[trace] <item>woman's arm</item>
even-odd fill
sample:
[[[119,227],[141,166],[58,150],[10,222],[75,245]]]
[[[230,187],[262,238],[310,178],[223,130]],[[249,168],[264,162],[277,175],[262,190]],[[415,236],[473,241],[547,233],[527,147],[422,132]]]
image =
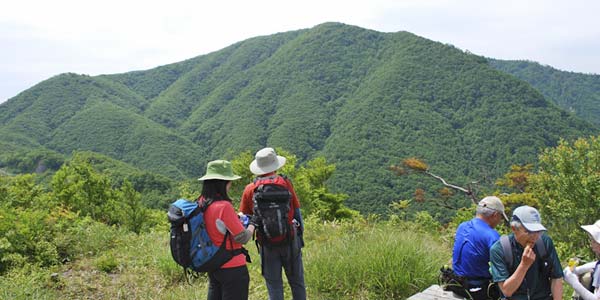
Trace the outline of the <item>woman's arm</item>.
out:
[[[246,244],[251,238],[255,229],[255,227],[253,224],[249,224],[247,229],[244,230],[238,234],[234,236],[234,241],[241,244]]]
[[[576,273],[572,272],[571,271],[569,267],[568,267],[563,270],[564,276],[564,280],[571,286],[572,286],[576,293],[581,296],[582,299],[587,300],[598,300],[598,299],[595,295],[582,285]]]

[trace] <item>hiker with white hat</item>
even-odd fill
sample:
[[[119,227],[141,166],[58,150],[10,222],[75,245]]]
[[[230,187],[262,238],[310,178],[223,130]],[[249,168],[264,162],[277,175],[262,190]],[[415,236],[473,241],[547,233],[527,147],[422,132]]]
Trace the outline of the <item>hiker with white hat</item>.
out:
[[[245,187],[240,204],[240,212],[251,216],[251,223],[256,225],[257,243],[261,260],[262,274],[265,280],[270,300],[283,300],[284,295],[282,275],[282,267],[285,272],[294,300],[306,300],[306,290],[304,280],[304,272],[301,249],[303,245],[302,235],[303,231],[303,225],[299,202],[291,182],[287,177],[276,173],[286,162],[286,158],[278,155],[273,148],[267,147],[258,151],[249,167],[251,172],[257,176],[254,181]]]
[[[202,184],[202,191],[197,203],[207,206],[204,212],[204,219],[209,237],[215,245],[220,246],[225,242],[225,247],[233,253],[239,253],[232,258],[215,271],[208,272],[209,282],[207,300],[243,300],[248,299],[249,281],[249,273],[246,264],[250,260],[247,251],[241,246],[250,240],[254,232],[254,225],[250,225],[245,229],[234,209],[228,194],[232,181],[242,178],[233,173],[231,162],[224,160],[216,160],[208,163],[205,175],[198,179]],[[224,238],[229,231],[228,239]]]
[[[458,227],[455,236],[452,259],[452,270],[456,283],[447,285],[446,289],[466,298],[477,300],[499,299],[499,292],[496,285],[489,285],[492,281],[491,275],[489,271],[489,251],[491,247],[500,237],[499,233],[494,229],[504,221],[509,222],[504,210],[504,206],[501,200],[495,196],[489,196],[480,200],[477,206],[475,217],[468,221],[463,222]]]
[[[563,290],[562,281],[563,274],[561,265],[552,240],[546,233],[546,228],[542,225],[540,213],[535,208],[528,206],[520,206],[514,210],[510,224],[512,232],[509,236],[503,236],[491,247],[490,252],[491,271],[494,282],[498,283],[501,292],[507,299],[526,300],[533,300],[562,299]]]
[[[573,267],[566,267],[563,271],[565,275],[565,281],[572,286],[578,296],[573,299],[596,300],[600,299],[600,261],[593,261],[581,266]],[[600,219],[593,224],[580,226],[588,233],[590,238],[591,248],[596,257],[600,257]],[[584,284],[580,281],[580,276],[590,273],[589,281]]]

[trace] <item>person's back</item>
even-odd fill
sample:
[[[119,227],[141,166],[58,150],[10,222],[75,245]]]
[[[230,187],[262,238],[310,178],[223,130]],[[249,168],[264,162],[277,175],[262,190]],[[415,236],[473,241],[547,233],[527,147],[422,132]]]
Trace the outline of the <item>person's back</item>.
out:
[[[200,205],[206,207],[204,218],[206,229],[210,238],[215,245],[221,246],[225,242],[225,252],[227,261],[215,270],[208,271],[209,282],[207,300],[237,300],[248,299],[249,273],[246,264],[246,251],[241,247],[253,236],[254,225],[250,225],[245,229],[235,212],[228,194],[232,181],[242,178],[234,174],[230,161],[220,160],[208,162],[206,174],[198,179],[202,184],[202,191],[198,201]]]
[[[491,275],[489,272],[489,250],[493,244],[498,240],[499,236],[498,232],[491,227],[480,218],[476,218],[462,223],[457,229],[455,241],[453,249],[453,270],[459,276],[470,278],[481,278],[490,279]]]
[[[461,223],[457,229],[454,243],[452,264],[454,273],[461,286],[449,288],[454,292],[465,297],[470,297],[474,299],[495,299],[498,294],[495,287],[490,287],[491,279],[491,275],[489,271],[489,248],[499,239],[499,234],[494,228],[501,223],[503,219],[507,219],[504,213],[504,207],[500,199],[494,196],[490,196],[482,199],[478,204],[476,212],[476,217],[471,220]],[[491,289],[489,294],[487,289]]]
[[[272,148],[263,148],[256,153],[255,158],[250,165],[251,172],[257,176],[257,181],[248,184],[244,190],[240,204],[240,211],[245,214],[252,215],[251,221],[259,228],[264,224],[266,216],[261,217],[254,204],[258,187],[264,178],[269,182],[274,181],[280,182],[288,191],[290,195],[288,215],[285,219],[291,224],[296,224],[292,231],[293,235],[288,239],[283,239],[275,241],[259,240],[262,274],[265,279],[270,300],[283,300],[284,294],[282,275],[284,269],[294,300],[306,300],[306,290],[304,282],[304,271],[301,250],[303,243],[301,235],[303,228],[299,202],[290,180],[277,175],[277,170],[285,164],[286,160],[283,156],[278,156]],[[256,236],[268,236],[264,231]],[[262,228],[256,230],[266,230]]]

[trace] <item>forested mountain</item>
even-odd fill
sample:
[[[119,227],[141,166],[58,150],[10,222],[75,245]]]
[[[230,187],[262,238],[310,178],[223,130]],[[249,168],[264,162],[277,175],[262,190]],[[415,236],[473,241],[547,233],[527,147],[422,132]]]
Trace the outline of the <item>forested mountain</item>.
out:
[[[490,64],[497,69],[513,75],[529,83],[543,94],[547,99],[552,101],[564,109],[575,114],[584,119],[597,125],[600,125],[600,75],[596,74],[586,74],[563,71],[558,70],[549,66],[543,66],[538,63],[529,61],[510,61],[490,59]]]
[[[459,183],[475,180],[492,181],[507,171],[510,165],[534,161],[539,149],[556,145],[560,138],[570,139],[599,133],[598,126],[563,111],[526,82],[491,67],[487,59],[405,32],[383,33],[337,23],[324,23],[313,28],[248,39],[212,53],[150,70],[94,77],[72,74],[63,74],[42,82],[0,105],[1,150],[18,151],[39,147],[66,154],[74,150],[91,150],[176,179],[199,176],[208,160],[231,157],[245,150],[255,151],[264,146],[280,147],[298,155],[301,161],[323,155],[338,167],[329,184],[334,191],[349,194],[348,205],[364,212],[384,212],[390,201],[410,198],[415,187],[428,188],[428,183],[422,179],[397,177],[387,169],[389,165],[399,163],[404,157],[417,156],[428,162],[436,173],[453,179]]]

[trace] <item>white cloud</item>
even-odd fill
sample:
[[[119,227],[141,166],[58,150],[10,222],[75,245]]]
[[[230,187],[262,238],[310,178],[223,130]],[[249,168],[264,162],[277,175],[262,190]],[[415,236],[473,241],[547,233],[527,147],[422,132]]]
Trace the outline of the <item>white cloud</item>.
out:
[[[596,15],[600,8],[600,2],[580,0],[486,0],[373,0],[369,1],[315,0],[296,1],[280,0],[235,1],[231,0],[217,1],[177,0],[169,2],[152,0],[125,0],[83,1],[63,0],[47,1],[21,0],[4,3],[0,15],[0,102],[56,74],[70,72],[94,75],[115,73],[149,68],[175,62],[221,49],[236,42],[256,36],[312,27],[324,22],[336,21],[384,32],[408,31],[430,39],[454,45],[480,55],[503,59],[529,59],[565,70],[600,74],[600,23]]]

